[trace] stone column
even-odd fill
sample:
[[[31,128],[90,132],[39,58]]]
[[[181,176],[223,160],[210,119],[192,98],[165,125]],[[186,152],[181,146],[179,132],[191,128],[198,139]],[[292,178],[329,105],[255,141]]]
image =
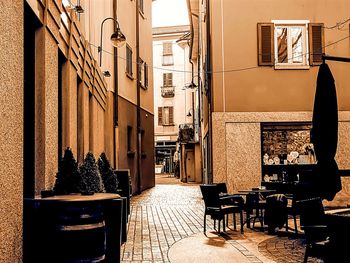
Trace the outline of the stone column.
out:
[[[23,29],[23,1],[19,0],[12,1],[1,1],[0,16],[0,116],[1,123],[0,126],[0,161],[1,159],[0,171],[0,262],[22,262],[22,231],[23,205],[23,96],[23,72],[24,68],[23,61],[23,40],[24,36]]]
[[[42,27],[36,31],[35,40],[35,54],[36,58],[35,69],[36,74],[35,77],[35,189],[37,195],[41,190],[50,189],[53,187],[58,166],[58,48],[55,40],[45,27]]]

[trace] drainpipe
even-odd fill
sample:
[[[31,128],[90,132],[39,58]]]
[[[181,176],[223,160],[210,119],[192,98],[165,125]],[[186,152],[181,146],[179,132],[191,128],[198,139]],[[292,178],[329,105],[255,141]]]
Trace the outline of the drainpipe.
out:
[[[212,115],[213,107],[212,109],[213,104],[212,91],[212,77],[211,73],[206,72],[208,81],[208,131],[209,147],[209,151],[208,151],[210,154],[209,159],[210,165],[208,171],[208,183],[212,183],[213,181],[213,152],[212,131]],[[207,48],[206,52],[207,56],[207,71],[211,72],[212,71],[211,52],[211,42],[210,25],[211,21],[210,6],[210,1],[206,0],[207,2],[207,15],[208,13],[207,19],[206,30]]]
[[[135,7],[136,13],[136,63],[136,78],[137,100],[137,193],[140,194],[141,192],[141,188],[142,184],[141,179],[142,178],[141,173],[141,121],[140,100],[140,76],[139,72],[140,68],[139,49],[139,0],[136,0],[136,9]]]
[[[118,95],[119,91],[118,80],[118,48],[114,47],[114,60],[113,58],[114,66],[114,112],[113,110],[114,116],[113,134],[114,136],[113,141],[114,141],[113,145],[114,145],[113,149],[114,157],[114,167],[117,168],[117,153],[116,149],[117,145],[116,138],[116,129],[118,126],[118,113],[119,115],[118,108]],[[113,3],[113,12],[115,20],[117,20],[117,10],[118,12],[117,5],[117,1],[119,0],[114,0]],[[114,30],[116,30],[116,23],[114,26]]]

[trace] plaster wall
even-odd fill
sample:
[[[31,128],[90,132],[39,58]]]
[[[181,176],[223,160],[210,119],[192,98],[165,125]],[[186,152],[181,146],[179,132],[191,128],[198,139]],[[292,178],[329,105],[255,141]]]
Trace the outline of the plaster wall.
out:
[[[0,129],[0,157],[1,161],[0,172],[0,251],[0,262],[22,262],[22,229],[23,207],[23,16],[13,15],[16,14],[23,14],[23,1],[17,0],[12,1],[2,1],[0,11],[0,87],[0,118],[1,122]]]
[[[148,87],[145,89],[141,89],[141,100],[140,105],[142,109],[151,113],[154,113],[153,109],[154,107],[153,82],[153,65],[152,36],[152,25],[150,21],[152,17],[152,0],[143,0],[144,8],[144,13],[140,15],[140,58],[148,64]],[[144,71],[144,69],[142,66],[141,70]]]
[[[346,0],[311,0],[305,1],[285,0],[282,5],[280,0],[253,0],[249,1],[239,0],[221,0],[219,1],[210,1],[212,27],[211,29],[213,72],[213,87],[214,111],[221,112],[275,112],[312,111],[315,89],[315,84],[318,68],[312,66],[308,69],[300,70],[277,70],[272,67],[258,67],[257,23],[266,22],[273,20],[308,20],[312,23],[323,23],[327,28],[347,19],[350,2]],[[325,53],[329,55],[350,57],[350,39],[346,38],[349,34],[349,25],[347,22],[341,30],[325,28]],[[338,97],[339,110],[350,110],[350,92],[348,74],[350,67],[350,63],[328,62],[336,81]],[[338,44],[332,44],[343,38]],[[248,70],[238,70],[238,69],[251,68]],[[252,10],[260,10],[253,13]]]
[[[118,90],[119,95],[132,103],[137,104],[136,74],[136,32],[135,34],[136,26],[136,1],[118,1],[117,16],[122,31],[126,37],[126,44],[122,47],[118,49],[118,73],[119,71],[118,81],[119,85]],[[133,52],[132,59],[132,69],[133,75],[130,79],[126,74],[126,45],[130,46]]]
[[[229,191],[234,192],[238,190],[247,189],[254,187],[258,187],[261,183],[262,174],[261,169],[261,133],[260,126],[261,122],[300,122],[311,121],[312,117],[312,112],[267,112],[253,113],[249,112],[233,113],[225,113],[213,112],[213,178],[214,182],[227,182]],[[336,160],[340,169],[350,169],[350,161],[348,157],[350,150],[350,139],[348,135],[350,130],[350,112],[343,111],[339,113],[339,123],[338,144]],[[344,191],[348,191],[349,187],[349,180],[342,180]]]

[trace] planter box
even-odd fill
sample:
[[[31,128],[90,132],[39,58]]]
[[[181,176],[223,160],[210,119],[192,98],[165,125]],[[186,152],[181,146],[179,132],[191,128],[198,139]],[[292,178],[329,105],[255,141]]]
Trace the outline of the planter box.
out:
[[[31,199],[27,198],[24,202],[24,262],[76,262],[80,261],[99,262],[104,260],[106,262],[120,262],[120,249],[123,226],[126,222],[123,223],[123,199],[117,194],[100,193],[89,196],[83,196],[79,194],[56,196],[45,198],[38,197]]]

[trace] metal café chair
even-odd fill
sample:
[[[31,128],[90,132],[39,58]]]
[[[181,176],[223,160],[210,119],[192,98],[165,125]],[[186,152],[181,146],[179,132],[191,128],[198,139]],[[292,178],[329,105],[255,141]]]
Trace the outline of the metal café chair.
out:
[[[206,233],[206,218],[209,214],[214,221],[214,230],[216,226],[216,220],[219,220],[218,227],[218,231],[220,235],[220,226],[221,220],[223,223],[223,229],[224,233],[226,224],[225,215],[239,213],[240,215],[241,232],[243,233],[243,205],[239,202],[234,205],[233,204],[227,205],[223,204],[219,194],[219,188],[214,184],[210,185],[206,184],[204,185],[200,185],[200,187],[205,205],[204,218],[204,233]],[[234,215],[233,217],[234,229],[236,229],[236,223]]]

